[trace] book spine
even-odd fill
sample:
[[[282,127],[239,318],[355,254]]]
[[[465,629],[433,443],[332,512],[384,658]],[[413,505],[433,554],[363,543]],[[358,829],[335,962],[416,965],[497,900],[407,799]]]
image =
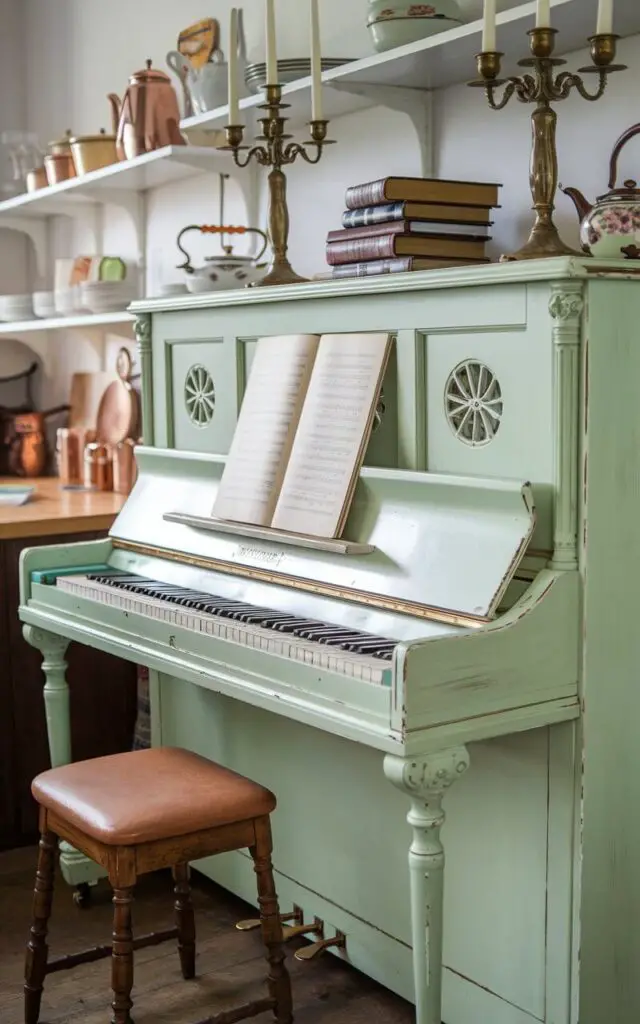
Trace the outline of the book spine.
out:
[[[380,205],[385,201],[385,189],[387,179],[381,179],[376,181],[349,187],[345,194],[345,204],[348,210]]]
[[[326,246],[326,255],[327,263],[332,266],[340,264],[371,260],[390,258],[395,255],[395,234],[387,234],[383,236],[359,238],[346,241],[328,242]]]
[[[403,201],[379,206],[348,210],[342,214],[342,224],[344,229],[351,229],[371,225],[396,221],[404,219],[405,205]]]
[[[393,223],[386,222],[347,229],[336,230],[328,233],[327,238],[328,243],[347,241],[351,239],[368,238],[405,233],[411,230],[408,221],[401,220]]]
[[[335,266],[332,271],[332,277],[339,279],[344,278],[374,276],[383,274],[407,272],[412,270],[414,260],[410,257],[402,257],[398,258],[339,265]]]

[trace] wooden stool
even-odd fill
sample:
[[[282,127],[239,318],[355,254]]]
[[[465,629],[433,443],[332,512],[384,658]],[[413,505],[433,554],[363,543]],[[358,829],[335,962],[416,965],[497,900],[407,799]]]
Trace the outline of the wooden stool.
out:
[[[31,928],[25,967],[25,1023],[37,1024],[45,975],[105,957],[112,956],[113,1024],[131,1024],[134,950],[176,937],[183,978],[195,976],[195,925],[188,878],[188,861],[226,851],[248,848],[255,864],[262,935],[269,965],[268,982],[269,996],[210,1017],[200,1024],[230,1024],[272,1008],[277,1024],[289,1024],[293,1020],[290,981],[285,965],[282,928],[272,872],[270,814],[277,804],[273,794],[256,783],[188,751],[172,748],[154,748],[78,762],[45,772],[34,779],[31,790],[40,806],[40,839]],[[112,944],[48,961],[47,926],[51,911],[57,841],[56,836],[66,840],[106,869],[113,889],[114,914]],[[134,885],[141,874],[171,866],[174,873],[176,928],[133,939],[131,911]]]

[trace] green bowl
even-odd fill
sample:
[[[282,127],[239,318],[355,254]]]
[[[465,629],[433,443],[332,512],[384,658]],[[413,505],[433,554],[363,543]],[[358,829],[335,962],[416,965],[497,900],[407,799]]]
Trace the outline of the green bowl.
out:
[[[371,34],[374,47],[377,52],[382,52],[415,42],[441,32],[458,27],[465,23],[457,3],[453,0],[435,0],[431,3],[423,4],[399,4],[395,6],[383,0],[370,0],[370,10],[367,25]]]

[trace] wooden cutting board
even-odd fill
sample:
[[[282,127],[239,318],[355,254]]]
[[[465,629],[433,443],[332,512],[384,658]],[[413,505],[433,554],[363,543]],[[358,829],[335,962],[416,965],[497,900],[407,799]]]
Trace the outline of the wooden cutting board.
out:
[[[118,378],[115,372],[86,372],[84,373],[74,373],[71,379],[69,425],[71,427],[81,427],[96,430],[98,409],[103,394],[111,383]]]

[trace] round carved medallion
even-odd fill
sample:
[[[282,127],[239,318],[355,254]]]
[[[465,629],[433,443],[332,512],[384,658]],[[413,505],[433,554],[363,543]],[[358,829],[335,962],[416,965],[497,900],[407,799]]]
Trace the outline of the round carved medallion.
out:
[[[486,445],[493,440],[500,426],[503,410],[503,401],[501,389],[497,378],[491,369],[484,364],[473,360],[468,360],[458,364],[451,373],[446,383],[444,396],[446,418],[452,431],[461,442],[474,447]]]
[[[185,378],[184,391],[185,406],[190,420],[196,427],[205,427],[211,422],[215,408],[215,388],[213,379],[209,371],[203,365],[197,364],[189,369]]]

